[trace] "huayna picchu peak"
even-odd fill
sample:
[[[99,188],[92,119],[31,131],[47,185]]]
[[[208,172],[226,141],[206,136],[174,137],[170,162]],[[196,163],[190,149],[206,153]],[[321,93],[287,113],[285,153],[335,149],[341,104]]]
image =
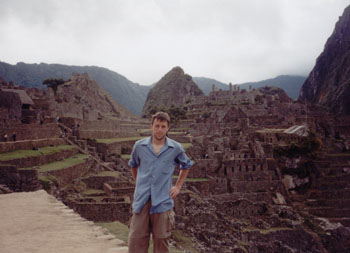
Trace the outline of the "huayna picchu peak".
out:
[[[181,107],[190,102],[199,96],[204,96],[203,92],[192,79],[192,77],[184,72],[180,67],[175,67],[161,78],[149,92],[143,108],[142,115],[145,116],[151,114],[160,109],[167,110],[165,109],[174,106]]]

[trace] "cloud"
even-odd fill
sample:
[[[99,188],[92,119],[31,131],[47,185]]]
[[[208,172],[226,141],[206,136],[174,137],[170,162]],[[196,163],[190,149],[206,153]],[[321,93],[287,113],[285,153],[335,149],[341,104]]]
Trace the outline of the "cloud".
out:
[[[56,63],[78,65],[95,65],[108,68],[126,76],[129,80],[143,84],[150,84],[157,81],[174,66],[181,66],[189,75],[210,77],[226,82],[238,83],[248,81],[255,81],[276,76],[280,74],[298,74],[307,75],[313,66],[317,57],[322,51],[327,38],[331,35],[336,21],[348,4],[348,0],[264,0],[222,0],[218,1],[206,0],[100,0],[78,0],[74,1],[64,0],[3,0],[0,12],[0,50],[1,60],[13,64],[19,61]]]

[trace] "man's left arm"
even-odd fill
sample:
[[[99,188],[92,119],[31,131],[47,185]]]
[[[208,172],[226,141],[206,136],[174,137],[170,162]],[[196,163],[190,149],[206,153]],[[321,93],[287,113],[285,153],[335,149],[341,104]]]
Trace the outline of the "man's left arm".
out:
[[[180,171],[178,179],[175,185],[170,190],[170,195],[172,199],[175,199],[178,194],[179,194],[184,182],[188,175],[190,167],[194,164],[193,161],[191,161],[185,153],[183,148],[181,148],[181,150],[182,152],[177,156],[176,161],[180,166]]]
[[[183,169],[181,170],[180,171],[179,176],[175,185],[170,190],[170,195],[172,199],[175,199],[178,194],[179,194],[183,184],[185,180],[186,179],[189,172],[189,169]]]

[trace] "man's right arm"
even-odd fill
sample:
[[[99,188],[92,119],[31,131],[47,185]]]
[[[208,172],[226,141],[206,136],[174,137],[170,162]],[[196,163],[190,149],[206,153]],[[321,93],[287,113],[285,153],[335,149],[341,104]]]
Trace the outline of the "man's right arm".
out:
[[[136,183],[137,173],[138,168],[136,167],[137,168],[132,167],[131,169],[132,175],[133,178]]]

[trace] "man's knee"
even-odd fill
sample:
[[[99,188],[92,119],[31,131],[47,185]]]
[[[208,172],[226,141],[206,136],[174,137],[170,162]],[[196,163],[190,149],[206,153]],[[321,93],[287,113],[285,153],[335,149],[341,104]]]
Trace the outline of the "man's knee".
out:
[[[131,253],[147,253],[148,251],[149,245],[149,241],[150,237],[148,236],[149,237],[134,238],[129,236],[129,240],[128,244],[129,250],[128,252]]]
[[[154,252],[159,253],[168,253],[169,251],[169,249],[168,238],[153,238]]]

